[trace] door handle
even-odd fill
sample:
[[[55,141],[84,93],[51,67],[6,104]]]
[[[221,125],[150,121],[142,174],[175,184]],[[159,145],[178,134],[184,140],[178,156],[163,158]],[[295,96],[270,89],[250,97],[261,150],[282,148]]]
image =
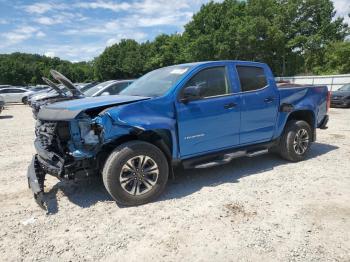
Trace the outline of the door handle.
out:
[[[268,97],[264,99],[265,104],[266,103],[270,103],[273,102],[275,98],[273,97]]]
[[[224,107],[226,109],[231,109],[237,106],[237,104],[232,102],[231,103],[225,104]]]

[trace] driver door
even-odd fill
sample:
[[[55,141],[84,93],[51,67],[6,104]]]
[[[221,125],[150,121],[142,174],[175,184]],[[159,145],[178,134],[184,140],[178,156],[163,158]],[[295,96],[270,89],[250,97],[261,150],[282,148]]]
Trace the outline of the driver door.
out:
[[[233,147],[239,144],[239,132],[240,120],[239,99],[239,95],[232,94],[231,84],[226,66],[218,66],[204,69],[195,74],[184,86],[182,90],[189,86],[199,86],[203,92],[199,99],[190,101],[186,103],[180,102],[176,103],[180,151],[181,157],[188,157],[193,156],[207,152]]]

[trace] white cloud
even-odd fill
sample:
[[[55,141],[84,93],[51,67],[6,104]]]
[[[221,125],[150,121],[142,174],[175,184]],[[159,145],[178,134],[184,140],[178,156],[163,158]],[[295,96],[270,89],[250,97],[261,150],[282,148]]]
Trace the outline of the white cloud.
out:
[[[55,56],[72,61],[85,61],[90,60],[94,57],[101,53],[104,49],[106,44],[102,43],[92,43],[90,44],[86,44],[82,45],[80,44],[58,45],[52,45],[45,48],[46,50],[44,54],[44,55],[53,57],[54,56]]]
[[[337,12],[337,16],[345,17],[344,18],[345,22],[348,22],[346,23],[350,24],[350,19],[348,15],[350,12],[350,4],[349,0],[333,0],[334,4],[334,6]]]
[[[43,14],[53,10],[61,10],[68,9],[68,7],[66,4],[58,3],[35,3],[33,4],[24,6],[24,10],[29,13],[34,14]]]
[[[2,25],[9,24],[7,23],[9,22],[4,19],[0,19],[0,25]]]
[[[36,18],[35,21],[40,24],[45,25],[52,25],[56,24],[61,23],[61,21],[48,17],[38,17],[40,18]]]
[[[8,41],[4,44],[9,45],[16,44],[22,42],[27,39],[31,38],[34,34],[38,32],[38,28],[37,28],[30,26],[23,26],[17,28],[12,31],[5,33],[2,34],[2,36]]]
[[[25,10],[29,13],[31,13],[42,14],[47,12],[53,8],[51,4],[47,3],[36,3],[31,5],[25,6]]]
[[[36,34],[37,39],[38,38],[42,38],[46,36],[46,34],[44,32],[40,31],[39,30]]]
[[[48,51],[43,54],[47,57],[51,57],[51,58],[55,57],[55,52],[51,51]]]
[[[117,38],[111,38],[107,40],[106,45],[109,46],[110,46],[119,42],[121,40]]]
[[[133,20],[134,21],[136,21],[135,26],[144,27],[151,27],[165,25],[171,25],[182,26],[184,23],[184,21],[189,21],[192,16],[192,12],[186,12],[179,14],[175,14],[160,16],[159,17],[153,16],[144,17],[142,16],[135,16]]]
[[[78,3],[77,2],[76,7],[88,9],[105,9],[115,11],[115,12],[120,11],[125,11],[130,9],[131,7],[132,6],[128,3],[127,2],[117,3],[110,1],[97,1],[93,2],[84,2]]]
[[[179,0],[175,1],[170,4],[168,0],[142,0],[144,1],[135,2],[133,6],[138,13],[155,16],[162,16],[165,14],[169,15],[172,14],[176,13],[177,11],[190,8],[190,5],[192,1],[184,0]]]

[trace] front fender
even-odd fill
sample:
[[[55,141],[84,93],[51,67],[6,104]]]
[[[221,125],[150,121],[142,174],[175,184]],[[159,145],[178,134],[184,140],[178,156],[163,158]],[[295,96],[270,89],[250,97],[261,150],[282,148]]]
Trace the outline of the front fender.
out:
[[[106,143],[116,139],[121,136],[130,134],[136,131],[151,131],[160,129],[169,131],[171,135],[172,149],[172,157],[177,159],[178,150],[176,128],[176,122],[173,104],[171,102],[167,103],[162,99],[152,99],[130,104],[123,105],[116,107],[110,108],[100,113],[99,120],[100,121],[99,125],[104,127],[104,132],[103,136]]]

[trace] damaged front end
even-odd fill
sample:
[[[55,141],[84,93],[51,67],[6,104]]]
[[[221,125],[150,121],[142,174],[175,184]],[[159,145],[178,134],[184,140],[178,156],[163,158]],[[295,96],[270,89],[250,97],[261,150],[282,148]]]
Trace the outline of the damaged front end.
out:
[[[136,127],[132,127],[119,119],[118,114],[112,116],[110,112],[112,107],[114,113],[124,105],[135,102],[150,99],[146,97],[128,96],[106,96],[102,97],[86,98],[51,104],[40,109],[37,119],[35,130],[36,138],[34,144],[36,150],[36,154],[33,158],[32,162],[28,169],[28,177],[29,185],[33,192],[36,199],[40,206],[44,207],[44,182],[46,174],[54,176],[61,180],[64,179],[74,179],[99,174],[105,159],[110,151],[113,147],[116,140],[121,137],[129,134]]]
[[[28,182],[29,186],[34,194],[34,198],[41,207],[45,209],[44,188],[44,183],[46,174],[54,176],[61,180],[64,179],[74,179],[78,177],[86,177],[97,173],[99,169],[97,162],[97,154],[103,144],[103,137],[102,139],[103,128],[98,123],[99,116],[92,120],[87,114],[83,114],[76,119],[68,121],[53,121],[37,120],[35,131],[36,137],[34,144],[37,153],[34,156],[27,172]]]

